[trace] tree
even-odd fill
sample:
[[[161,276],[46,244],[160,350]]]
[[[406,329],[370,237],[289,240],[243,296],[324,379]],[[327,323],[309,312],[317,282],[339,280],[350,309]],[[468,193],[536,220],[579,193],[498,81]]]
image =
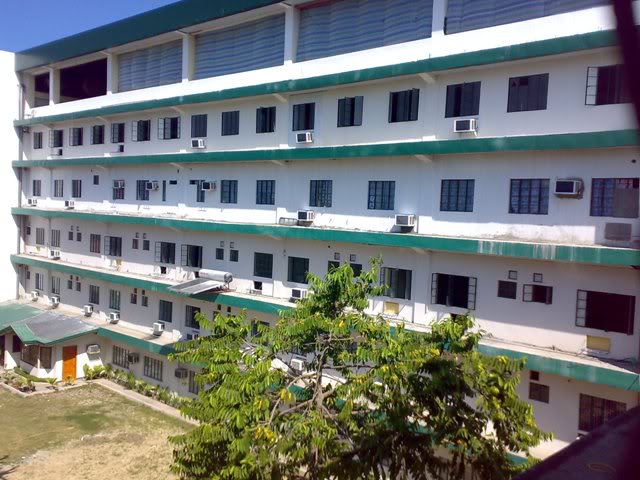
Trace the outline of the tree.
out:
[[[250,338],[252,327],[243,315],[208,319],[201,315],[197,320],[210,334],[182,344],[174,359],[203,367],[196,379],[202,387],[197,399],[183,407],[183,414],[199,421],[201,426],[171,439],[174,445],[174,471],[184,477],[202,479],[437,478],[460,479],[467,470],[483,480],[511,478],[519,469],[510,461],[509,452],[528,452],[529,448],[550,437],[536,427],[531,406],[519,399],[515,391],[524,362],[482,355],[476,350],[481,334],[473,330],[473,320],[465,315],[436,322],[428,333],[415,333],[400,325],[392,329],[383,318],[365,313],[370,298],[384,293],[376,281],[379,261],[373,261],[371,270],[355,276],[349,264],[331,270],[324,279],[309,274],[311,295],[297,303],[296,308],[283,312],[273,328],[259,326],[257,335]],[[308,359],[302,372],[288,366],[291,351]]]

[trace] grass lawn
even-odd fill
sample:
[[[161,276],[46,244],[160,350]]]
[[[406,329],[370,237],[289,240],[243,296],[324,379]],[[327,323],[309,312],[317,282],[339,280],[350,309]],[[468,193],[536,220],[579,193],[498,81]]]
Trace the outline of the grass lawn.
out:
[[[0,480],[38,479],[42,480],[103,478],[122,479],[151,479],[156,480],[174,478],[168,471],[171,460],[171,448],[166,438],[191,428],[185,423],[128,400],[97,385],[91,385],[56,393],[35,396],[23,399],[0,388]]]

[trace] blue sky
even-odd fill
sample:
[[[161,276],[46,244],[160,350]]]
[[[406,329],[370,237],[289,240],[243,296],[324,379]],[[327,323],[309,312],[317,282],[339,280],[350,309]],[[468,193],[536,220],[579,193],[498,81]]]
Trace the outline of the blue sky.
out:
[[[0,0],[0,50],[18,51],[80,32],[168,4],[177,2],[175,0]]]

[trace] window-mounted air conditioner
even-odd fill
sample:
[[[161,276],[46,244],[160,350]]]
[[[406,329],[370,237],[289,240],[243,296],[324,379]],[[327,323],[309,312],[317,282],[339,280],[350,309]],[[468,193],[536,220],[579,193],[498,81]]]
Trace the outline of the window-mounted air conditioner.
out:
[[[314,211],[308,210],[298,210],[297,213],[297,218],[299,222],[304,223],[310,223],[314,221],[315,215]]]
[[[120,312],[119,312],[114,311],[109,313],[109,321],[111,324],[115,324],[119,322],[120,318]]]
[[[583,189],[583,182],[578,179],[557,179],[554,184],[554,195],[561,197],[577,197],[581,196]]]
[[[101,353],[101,349],[100,345],[96,344],[89,344],[86,349],[86,353],[90,355],[95,355]]]
[[[305,360],[302,358],[294,357],[290,360],[289,364],[292,369],[296,371],[301,372],[305,369]]]
[[[411,214],[396,214],[395,217],[395,225],[401,227],[414,227],[415,225],[415,215]]]
[[[37,198],[28,198],[27,201],[27,205],[32,207],[36,207],[37,205]]]
[[[186,379],[188,376],[188,370],[185,368],[180,367],[175,369],[175,377],[179,379]]]
[[[159,189],[159,182],[157,181],[147,181],[145,185],[145,189],[148,191],[154,191]]]
[[[206,148],[206,140],[202,138],[195,138],[191,139],[191,148],[196,149],[202,149]]]
[[[93,305],[89,304],[87,304],[83,306],[83,312],[84,316],[88,317],[92,315],[94,310]]]
[[[301,289],[292,289],[291,296],[291,301],[299,300],[307,297],[307,290]]]
[[[215,191],[217,186],[215,181],[203,181],[201,187],[202,190],[205,191]]]
[[[454,120],[454,133],[470,133],[477,132],[478,127],[477,123],[477,119],[473,118],[469,119],[458,119]]]
[[[159,322],[155,322],[153,325],[153,335],[157,336],[161,336],[164,331],[165,331],[165,327],[164,323]]]
[[[139,354],[134,352],[133,353],[129,353],[127,356],[127,360],[129,364],[134,364],[139,363]]]
[[[114,180],[113,183],[113,188],[116,189],[124,188],[125,186],[125,181],[123,180]]]
[[[75,208],[75,204],[74,200],[65,200],[64,205],[65,209],[73,209]]]
[[[59,250],[49,250],[49,258],[53,260],[59,260],[61,256],[61,251]]]
[[[36,301],[39,299],[40,295],[39,291],[35,290],[33,292],[32,290],[30,294],[31,298],[31,301]]]
[[[51,296],[48,303],[49,307],[53,308],[57,308],[59,306],[60,302],[60,297],[58,296]]]
[[[306,144],[313,143],[314,139],[313,138],[313,132],[308,131],[306,132],[301,132],[296,134],[296,143],[299,144]]]
[[[247,290],[247,292],[252,295],[262,295],[262,290],[251,288]]]

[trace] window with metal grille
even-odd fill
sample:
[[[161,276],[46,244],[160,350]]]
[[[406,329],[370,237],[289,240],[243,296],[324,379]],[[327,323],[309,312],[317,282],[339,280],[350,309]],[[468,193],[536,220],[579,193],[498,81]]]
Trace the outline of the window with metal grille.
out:
[[[93,125],[90,130],[90,143],[93,145],[104,144],[104,135],[105,129],[104,125]]]
[[[615,417],[624,413],[627,409],[625,403],[584,394],[580,394],[579,405],[579,424],[578,429],[587,432],[591,431],[609,421]]]
[[[32,196],[37,197],[41,196],[41,180],[34,179],[33,181],[32,179]]]
[[[82,240],[82,233],[80,231],[76,231],[76,240],[77,242],[81,242]],[[80,227],[76,227],[76,230],[80,229],[78,228]]]
[[[136,288],[134,288],[132,292],[130,294],[130,303],[135,305],[136,303],[137,305],[138,297],[138,289]]]
[[[172,319],[173,303],[170,301],[163,300],[159,300],[159,314],[158,319],[163,322],[171,323]]]
[[[458,84],[447,85],[446,100],[445,117],[448,118],[468,116],[477,116],[479,113],[480,93],[481,89],[481,82],[470,82]]]
[[[275,131],[276,113],[276,106],[270,107],[261,107],[256,110],[256,133],[271,133]]]
[[[89,297],[88,301],[90,304],[94,304],[98,305],[100,302],[100,290],[99,286],[91,285],[89,285]]]
[[[45,229],[40,227],[36,227],[36,245],[45,245]]]
[[[517,297],[517,282],[507,281],[498,281],[498,289],[497,296],[501,298],[516,299]]]
[[[67,278],[67,289],[69,290],[73,290],[73,275],[71,275],[70,275],[68,280]]]
[[[83,145],[83,128],[81,127],[72,127],[70,128],[69,137],[69,142],[70,146],[79,146]]]
[[[51,247],[60,248],[61,240],[61,231],[58,229],[52,229],[50,232],[50,245]]]
[[[188,392],[192,394],[197,395],[199,392],[199,386],[196,380],[196,372],[192,371],[189,371],[188,382]]]
[[[179,115],[175,117],[166,117],[158,119],[158,139],[162,140],[175,139],[180,138],[180,125],[181,123]]]
[[[111,143],[125,143],[125,123],[123,122],[121,123],[111,123]]]
[[[196,314],[200,313],[201,311],[199,307],[192,306],[190,305],[186,305],[185,310],[185,326],[189,328],[196,329],[200,328],[199,324],[196,319]]]
[[[55,276],[51,276],[51,293],[56,295],[60,295],[60,277]]]
[[[142,248],[143,251],[149,251],[150,249],[150,241],[146,239],[143,239]],[[142,234],[145,235],[147,234]]]
[[[395,190],[395,181],[369,181],[368,196],[368,209],[379,210],[394,210]]]
[[[204,203],[205,199],[205,190],[203,190],[202,185],[203,187],[204,180],[190,180],[189,184],[191,185],[195,185],[196,187],[196,202],[199,203]]]
[[[197,114],[191,116],[191,138],[202,138],[207,137],[207,132],[208,114]]]
[[[221,180],[221,203],[230,204],[236,204],[237,202],[238,180]]]
[[[275,205],[275,180],[257,180],[256,185],[256,205]]]
[[[43,147],[43,133],[41,132],[33,132],[33,139],[32,148],[35,149],[42,149]]]
[[[545,403],[549,403],[549,397],[550,389],[548,385],[541,384],[533,382],[529,382],[529,399]]]
[[[71,230],[68,233],[68,239],[69,241],[73,241],[74,239],[74,235],[73,226],[71,226]]]
[[[143,375],[147,377],[158,381],[162,381],[163,377],[163,361],[155,359],[144,355],[144,362]]]
[[[112,363],[117,366],[129,369],[129,359],[128,361],[129,352],[127,349],[120,347],[114,345],[112,352]]]
[[[239,113],[241,112],[237,111],[222,112],[222,129],[221,136],[239,135]]]
[[[50,130],[49,133],[49,147],[54,148],[59,148],[63,147],[63,143],[64,131],[60,129],[61,130]]]
[[[45,290],[44,289],[44,275],[40,273],[36,272],[35,275],[35,289],[41,291]]]
[[[637,218],[639,213],[639,194],[640,178],[593,178],[592,184],[590,216],[606,216],[620,218]]]
[[[254,276],[258,277],[267,278],[272,278],[273,266],[273,255],[269,253],[254,252]]]
[[[384,267],[380,271],[380,281],[381,285],[385,286],[384,296],[401,299],[410,300],[411,298],[412,270]]]
[[[78,276],[76,276],[75,279],[75,283],[76,291],[79,292],[81,291],[81,283]]]
[[[475,180],[453,180],[445,179],[441,183],[440,211],[463,212],[473,212]]]
[[[293,118],[292,131],[313,130],[315,123],[315,103],[306,103],[302,104],[297,104],[293,105]]]
[[[238,262],[239,260],[239,251],[235,249],[231,249],[229,253],[229,260],[232,262]]]
[[[549,74],[542,74],[514,77],[509,79],[508,105],[507,112],[516,112],[542,110],[546,110],[547,106],[547,99]]]
[[[141,293],[141,306],[144,307],[148,307],[148,297],[145,290],[142,290]]]
[[[476,306],[477,278],[464,276],[436,273],[432,273],[431,298],[431,303],[436,304],[467,309],[470,310],[475,310]]]
[[[141,201],[149,201],[149,191],[146,187],[148,180],[137,180],[136,183],[136,200]]]
[[[518,214],[531,214],[544,215],[548,214],[549,192],[549,179],[512,179],[510,186],[510,194],[509,213]]]
[[[289,282],[305,284],[307,283],[307,276],[309,269],[309,258],[296,257],[288,256],[288,274],[287,279]]]
[[[155,262],[165,264],[175,264],[175,251],[176,243],[156,241],[155,244]]]
[[[133,238],[132,241],[132,249],[134,250],[138,250],[139,248],[139,239],[137,238]]]
[[[122,255],[122,237],[108,236],[104,236],[104,254],[108,256],[121,257]]]
[[[93,175],[93,185],[98,185],[100,184],[99,175]]]
[[[123,200],[125,197],[125,180],[114,180],[113,183],[112,192],[112,196],[113,200]]]
[[[224,260],[224,249],[222,248],[216,248],[216,260]]]
[[[310,180],[310,196],[309,205],[312,207],[332,207],[332,180]]]
[[[97,234],[90,234],[90,253],[100,253],[101,241],[101,235]]]
[[[202,268],[203,247],[194,245],[183,244],[181,247],[181,265],[187,267],[198,268]]]
[[[132,141],[137,142],[150,141],[150,134],[151,120],[139,120],[132,122]]]
[[[390,92],[389,97],[388,122],[391,123],[414,121],[418,120],[419,104],[419,89],[412,89],[403,91]]]
[[[64,195],[64,181],[60,179],[61,180],[54,180],[54,189],[53,196],[56,198],[62,198]]]
[[[548,304],[552,304],[553,298],[553,287],[549,286],[530,284],[524,284],[523,287],[523,301],[528,302]]]
[[[337,125],[339,128],[344,127],[361,126],[363,117],[363,96],[357,96],[355,97],[346,97],[338,100]]]
[[[73,181],[72,179],[72,198],[77,199],[82,197],[82,180],[78,179],[74,179]]]
[[[629,103],[632,101],[626,81],[623,69],[623,65],[607,65],[609,66],[591,67],[587,68],[587,81],[585,97],[585,104],[590,105],[600,105]]]
[[[113,310],[120,310],[121,295],[120,292],[121,291],[110,289],[109,302],[109,308]]]
[[[632,335],[634,330],[635,304],[635,296],[611,293],[581,290],[577,290],[576,315],[576,325],[578,326],[597,329],[609,332],[615,332]]]

